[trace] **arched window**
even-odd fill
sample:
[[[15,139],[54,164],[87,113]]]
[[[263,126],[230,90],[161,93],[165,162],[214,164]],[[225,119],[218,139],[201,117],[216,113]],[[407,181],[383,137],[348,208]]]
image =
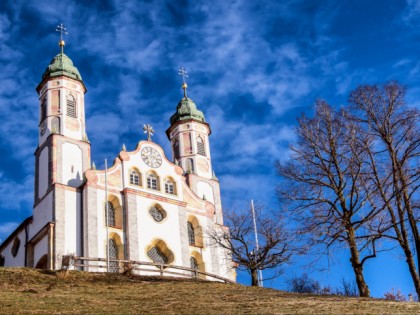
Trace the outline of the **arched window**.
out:
[[[130,184],[137,185],[141,185],[140,177],[140,173],[137,171],[133,169],[132,171],[131,169],[130,176]]]
[[[117,243],[113,238],[109,238],[108,246],[108,250],[109,260],[118,260],[119,256],[118,248]],[[119,265],[117,261],[110,261],[109,264],[109,271],[112,272],[118,272],[119,270]]]
[[[188,163],[186,163],[187,165],[186,164],[187,169],[187,173],[195,173],[194,167],[194,163],[192,158],[188,158],[186,162]]]
[[[173,143],[173,147],[174,159],[177,159],[177,161],[180,157],[180,148],[178,139],[175,139]]]
[[[159,185],[158,181],[159,179],[157,175],[153,172],[152,172],[148,174],[147,179],[147,187],[151,189],[158,190],[159,190]]]
[[[165,181],[165,193],[170,194],[176,194],[176,188],[175,183],[171,178],[167,178]]]
[[[51,121],[51,132],[54,133],[60,133],[60,118],[58,117],[54,117]]]
[[[195,246],[195,232],[194,227],[192,223],[188,221],[187,223],[188,235],[189,245]]]
[[[75,98],[71,95],[68,95],[67,98],[67,116],[76,118],[77,117],[76,106]]]
[[[164,210],[158,205],[154,205],[149,209],[149,213],[156,222],[160,222],[162,221],[166,218],[166,214],[165,210]]]
[[[46,119],[47,115],[47,102],[46,97],[42,100],[41,107],[41,111],[40,118],[41,122]]]
[[[190,259],[190,268],[194,270],[196,270],[191,273],[193,274],[191,275],[197,277],[197,273],[195,272],[196,271],[198,271],[199,268],[196,258],[191,256]]]
[[[205,147],[204,140],[200,137],[202,136],[198,136],[197,141],[197,153],[204,156],[206,155],[205,151]]]
[[[106,203],[107,219],[108,219],[107,224],[109,226],[116,226],[115,214],[115,210],[114,206],[111,201],[109,201]]]

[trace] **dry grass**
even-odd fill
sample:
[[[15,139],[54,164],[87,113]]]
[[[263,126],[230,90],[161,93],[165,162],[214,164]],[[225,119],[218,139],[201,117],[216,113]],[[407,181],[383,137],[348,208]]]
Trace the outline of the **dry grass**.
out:
[[[65,273],[59,272],[51,272],[19,268],[0,268],[0,314],[157,314],[420,314],[420,303],[393,302],[374,299],[348,298],[333,296],[320,296],[296,294],[269,289],[218,283],[163,279],[144,277],[132,277],[115,274],[99,274],[76,272]]]

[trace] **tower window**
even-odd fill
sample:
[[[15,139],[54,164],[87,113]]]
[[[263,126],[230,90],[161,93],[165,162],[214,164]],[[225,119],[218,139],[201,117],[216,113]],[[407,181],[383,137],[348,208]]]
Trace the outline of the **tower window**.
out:
[[[152,173],[149,173],[147,179],[147,187],[151,189],[158,190],[159,190],[158,182],[158,178],[156,174]]]
[[[140,180],[140,176],[139,172],[135,171],[137,170],[132,170],[130,173],[130,184],[137,185],[141,185]]]
[[[175,139],[174,143],[173,141],[173,149],[174,155],[174,159],[177,159],[177,161],[180,157],[180,147],[178,139]]]
[[[192,158],[188,158],[186,162],[187,173],[195,173],[194,167],[194,163]]]
[[[45,120],[47,116],[47,101],[45,97],[42,101],[41,106],[41,113],[40,118],[41,122]]]
[[[107,224],[109,226],[116,226],[115,215],[115,209],[112,203],[113,202],[108,201],[106,205],[107,217],[108,221]]]
[[[165,193],[170,194],[176,194],[175,184],[173,180],[169,178],[165,180]]]
[[[205,147],[204,140],[199,136],[197,139],[197,153],[204,156],[206,155],[205,151]]]
[[[72,95],[68,95],[67,98],[67,116],[76,118],[77,117],[76,108],[76,103],[74,97]]]
[[[194,228],[191,222],[187,222],[188,235],[189,245],[195,246],[195,233]]]

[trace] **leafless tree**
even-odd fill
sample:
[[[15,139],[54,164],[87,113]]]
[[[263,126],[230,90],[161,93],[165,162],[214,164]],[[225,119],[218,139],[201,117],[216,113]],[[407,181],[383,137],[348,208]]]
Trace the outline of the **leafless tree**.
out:
[[[419,219],[420,153],[420,134],[419,125],[420,114],[418,110],[407,105],[405,99],[405,88],[394,82],[381,86],[362,86],[351,93],[350,100],[352,109],[350,118],[359,125],[357,136],[361,143],[366,143],[368,155],[367,162],[370,170],[369,179],[372,190],[377,195],[376,202],[382,206],[388,214],[387,218],[390,228],[386,236],[398,242],[404,254],[417,293],[420,297],[420,281],[419,277],[420,257],[420,237],[418,225]],[[414,258],[417,254],[417,266]]]
[[[370,182],[366,176],[368,166],[365,162],[368,153],[365,145],[360,143],[356,137],[357,127],[348,119],[344,110],[334,111],[325,101],[318,101],[315,107],[315,114],[313,118],[302,117],[298,120],[297,135],[298,140],[296,146],[291,147],[292,153],[291,159],[286,162],[277,162],[276,167],[282,178],[282,183],[277,187],[280,200],[286,204],[291,214],[296,220],[299,233],[307,236],[307,243],[312,248],[323,247],[326,253],[336,246],[348,248],[351,262],[360,296],[367,297],[371,295],[363,274],[364,264],[370,259],[376,257],[377,252],[376,243],[382,232],[381,207],[377,206],[368,186]]]
[[[224,224],[229,228],[221,230],[209,230],[210,240],[225,249],[230,253],[232,259],[236,264],[238,269],[248,271],[252,279],[252,286],[258,286],[258,270],[274,269],[270,276],[264,280],[275,278],[282,273],[282,268],[285,264],[289,263],[292,257],[298,250],[293,247],[295,243],[295,236],[289,233],[286,227],[285,221],[271,215],[268,211],[259,207],[255,209],[256,213],[256,223],[258,232],[259,246],[258,251],[255,241],[254,228],[251,210],[239,211],[227,211],[224,215]]]

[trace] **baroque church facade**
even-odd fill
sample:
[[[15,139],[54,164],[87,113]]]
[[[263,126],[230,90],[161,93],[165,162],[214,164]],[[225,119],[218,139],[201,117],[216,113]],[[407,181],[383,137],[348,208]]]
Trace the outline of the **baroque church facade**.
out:
[[[172,159],[168,159],[160,146],[149,140],[139,142],[135,150],[130,152],[123,149],[115,159],[113,165],[105,170],[97,170],[91,163],[90,145],[86,132],[84,97],[86,90],[82,77],[70,58],[63,53],[64,43],[60,40],[61,52],[54,57],[44,73],[41,81],[36,89],[39,95],[39,125],[38,146],[35,152],[35,178],[33,215],[25,220],[0,246],[0,266],[23,266],[50,269],[61,269],[62,257],[68,255],[83,257],[139,261],[188,267],[234,280],[235,273],[227,251],[212,243],[207,235],[208,231],[224,230],[222,208],[219,183],[213,172],[209,143],[210,127],[203,114],[186,94],[187,85],[183,83],[184,94],[170,120],[170,125],[166,132],[172,148]]]

